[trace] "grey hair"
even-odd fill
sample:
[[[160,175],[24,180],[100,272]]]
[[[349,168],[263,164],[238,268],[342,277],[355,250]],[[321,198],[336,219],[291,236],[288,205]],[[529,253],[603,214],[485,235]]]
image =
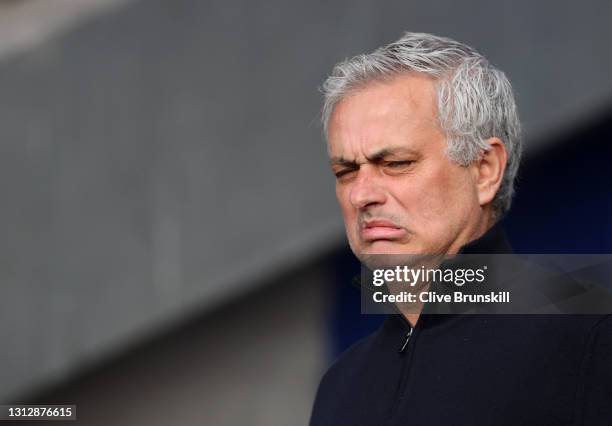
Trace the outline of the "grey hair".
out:
[[[483,152],[491,148],[486,142],[487,138],[496,137],[502,140],[508,153],[506,168],[500,187],[493,201],[493,207],[498,218],[509,210],[514,192],[514,182],[518,169],[522,150],[520,124],[511,85],[504,73],[491,65],[486,58],[470,47],[451,39],[424,33],[407,32],[398,40],[371,53],[359,55],[336,64],[331,74],[322,85],[324,100],[322,119],[324,131],[327,136],[330,117],[336,104],[346,96],[375,81],[388,81],[401,74],[412,72],[421,73],[432,77],[436,83],[438,114],[439,123],[448,140],[447,156],[460,165],[468,165],[479,158]]]

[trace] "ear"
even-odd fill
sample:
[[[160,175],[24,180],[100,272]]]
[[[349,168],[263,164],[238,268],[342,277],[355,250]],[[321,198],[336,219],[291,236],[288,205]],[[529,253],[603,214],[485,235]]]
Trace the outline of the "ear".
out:
[[[482,154],[480,158],[473,163],[475,176],[476,189],[480,205],[484,206],[491,203],[500,187],[506,166],[507,160],[507,151],[501,139],[495,137],[490,138],[486,141],[490,148]]]

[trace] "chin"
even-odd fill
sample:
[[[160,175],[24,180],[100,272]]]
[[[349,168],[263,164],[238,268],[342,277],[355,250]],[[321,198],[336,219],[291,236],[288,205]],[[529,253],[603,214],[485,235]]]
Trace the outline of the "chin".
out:
[[[386,240],[381,240],[371,243],[363,244],[359,246],[359,251],[354,251],[355,254],[363,264],[367,266],[371,269],[378,268],[390,268],[397,264],[401,263],[399,255],[404,255],[409,253],[409,246]]]
[[[380,240],[368,244],[363,246],[364,248],[363,253],[367,255],[378,255],[401,254],[413,254],[418,253],[414,244],[409,244],[386,240]]]

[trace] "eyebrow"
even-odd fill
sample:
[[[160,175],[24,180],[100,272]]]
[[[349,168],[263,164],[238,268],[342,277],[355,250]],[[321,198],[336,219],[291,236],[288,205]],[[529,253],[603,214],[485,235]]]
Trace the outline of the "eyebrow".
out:
[[[376,163],[382,161],[386,157],[394,155],[406,154],[415,155],[419,155],[419,153],[413,149],[401,147],[395,148],[383,148],[366,158],[370,162]],[[359,164],[354,160],[345,159],[345,158],[341,156],[339,157],[332,157],[329,162],[333,165],[340,165],[349,167],[353,167]]]

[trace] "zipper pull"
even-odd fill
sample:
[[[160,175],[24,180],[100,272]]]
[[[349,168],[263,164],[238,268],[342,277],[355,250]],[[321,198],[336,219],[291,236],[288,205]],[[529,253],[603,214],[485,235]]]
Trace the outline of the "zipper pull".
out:
[[[409,342],[413,332],[413,328],[411,326],[410,329],[405,338],[405,340],[402,345],[399,351],[400,354],[404,352],[407,348]]]

